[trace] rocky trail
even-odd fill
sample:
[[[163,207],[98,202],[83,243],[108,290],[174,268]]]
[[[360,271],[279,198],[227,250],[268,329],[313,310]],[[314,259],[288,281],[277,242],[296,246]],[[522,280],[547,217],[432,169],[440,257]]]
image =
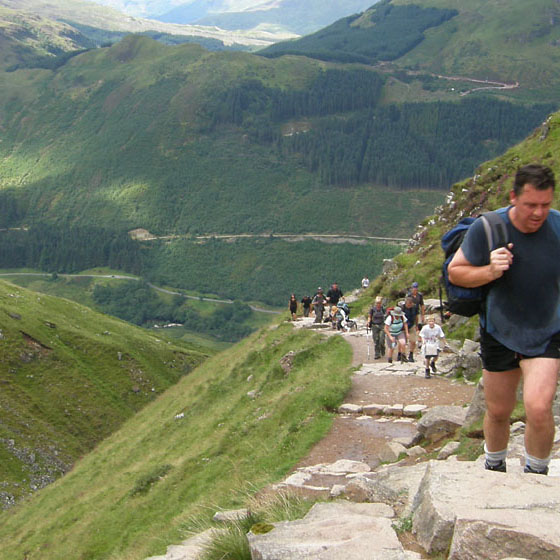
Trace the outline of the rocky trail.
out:
[[[364,324],[355,332],[340,334],[327,327],[322,329],[327,336],[344,336],[352,346],[356,369],[351,388],[327,436],[317,443],[287,478],[274,486],[272,491],[291,491],[320,500],[302,520],[276,523],[273,530],[265,534],[248,535],[253,560],[410,560],[436,557],[455,560],[523,558],[539,560],[560,559],[560,528],[558,524],[560,505],[560,458],[558,429],[549,477],[522,474],[524,424],[513,425],[508,456],[508,474],[485,471],[481,461],[458,461],[453,453],[458,444],[445,442],[465,421],[468,405],[476,403],[476,386],[446,378],[456,364],[456,352],[444,353],[438,362],[438,374],[429,379],[424,379],[424,366],[419,362],[389,365],[385,359],[374,361],[372,347],[369,353]],[[204,545],[216,529],[211,529],[181,544],[169,547],[167,553],[147,560],[200,560]],[[216,513],[216,520],[226,522],[248,513],[241,511]],[[316,328],[311,318],[295,321],[294,328]]]

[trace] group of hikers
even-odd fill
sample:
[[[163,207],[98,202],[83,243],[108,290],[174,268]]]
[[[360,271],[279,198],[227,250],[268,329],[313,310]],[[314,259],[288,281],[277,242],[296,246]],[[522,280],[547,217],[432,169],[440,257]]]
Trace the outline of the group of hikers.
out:
[[[483,425],[484,433],[485,469],[505,473],[510,429],[510,419],[517,402],[517,387],[523,378],[523,400],[526,417],[525,434],[525,473],[548,475],[555,429],[552,407],[557,390],[560,365],[560,222],[560,212],[552,208],[555,201],[555,176],[549,167],[533,162],[517,169],[509,197],[509,205],[494,211],[504,224],[507,235],[505,243],[496,245],[490,242],[487,220],[480,218],[472,221],[464,238],[447,266],[448,279],[452,285],[471,290],[482,287],[483,299],[479,312],[481,356],[486,410]],[[392,363],[395,349],[400,362],[414,361],[417,339],[422,348],[426,377],[437,370],[436,364],[440,344],[446,342],[443,332],[432,315],[426,318],[423,299],[415,282],[401,305],[386,308],[381,297],[377,297],[369,312],[367,325],[371,331],[375,347],[375,360],[385,356]],[[315,305],[316,319],[320,320],[329,297],[319,291],[303,310],[307,316],[311,305]],[[366,289],[370,280],[365,276],[361,286]]]
[[[414,355],[419,344],[425,363],[425,377],[430,378],[432,373],[438,372],[436,364],[440,350],[439,345],[440,340],[445,344],[444,332],[431,315],[425,323],[425,307],[422,293],[418,289],[418,282],[413,282],[403,302],[393,307],[387,307],[380,296],[376,297],[375,302],[369,311],[367,321],[368,337],[371,330],[376,360],[386,356],[389,363],[393,363],[394,349],[398,350],[395,360],[402,363],[414,362]],[[289,307],[292,320],[296,321],[299,304],[301,303],[304,317],[314,314],[314,323],[331,322],[334,328],[343,329],[349,322],[349,309],[344,301],[343,292],[335,281],[325,294],[320,286],[313,297],[306,294],[299,303],[294,293],[290,296]],[[366,275],[362,281],[362,289],[369,287],[369,280]]]
[[[307,295],[302,298],[301,303],[304,317],[309,317],[312,312],[314,315],[314,323],[332,322],[334,326],[340,325],[343,320],[348,318],[349,311],[347,306],[344,301],[343,292],[335,281],[325,294],[322,287],[318,287],[317,291],[313,298]],[[289,308],[292,320],[297,320],[298,302],[295,294],[291,294],[289,304]]]
[[[425,306],[422,293],[418,289],[418,282],[413,282],[403,302],[393,307],[386,307],[381,296],[377,296],[373,305],[368,312],[367,327],[371,332],[375,351],[374,359],[380,359],[386,355],[389,363],[393,362],[394,349],[398,350],[396,360],[402,363],[414,362],[414,355],[418,344],[425,362],[425,378],[431,378],[431,372],[437,372],[436,364],[440,350],[440,341],[445,345],[445,336],[440,326],[436,324],[435,317],[430,315],[425,324]]]

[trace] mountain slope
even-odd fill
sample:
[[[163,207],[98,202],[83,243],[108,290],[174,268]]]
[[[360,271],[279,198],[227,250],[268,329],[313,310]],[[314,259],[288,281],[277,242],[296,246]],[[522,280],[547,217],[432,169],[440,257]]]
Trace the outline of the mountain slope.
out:
[[[555,0],[513,0],[506,5],[500,0],[467,0],[460,2],[448,0],[384,0],[362,14],[341,20],[313,35],[294,41],[276,44],[264,50],[263,54],[276,56],[289,53],[320,57],[327,60],[353,60],[371,63],[391,61],[398,67],[411,70],[505,82],[519,82],[522,89],[520,95],[527,96],[531,91],[542,98],[554,99],[560,78],[554,69],[560,60],[560,7]],[[368,45],[350,49],[348,45],[362,41],[364,37],[369,37]],[[389,33],[397,41],[378,41],[383,33]],[[421,20],[431,14],[435,17],[422,29]],[[414,34],[409,28],[416,18]],[[444,16],[451,10],[455,16]]]
[[[193,523],[191,516],[207,520],[214,510],[204,506],[211,502],[216,508],[244,505],[238,493],[253,484],[253,491],[278,478],[293,465],[312,441],[303,436],[313,430],[313,440],[327,429],[325,410],[335,406],[346,390],[350,351],[339,337],[323,342],[315,333],[294,333],[289,325],[262,332],[208,361],[129,421],[121,430],[102,443],[68,475],[11,512],[0,514],[1,558],[14,559],[26,552],[30,560],[70,557],[120,558],[139,559],[162,552],[168,542],[179,542]],[[414,279],[419,280],[426,295],[435,296],[442,258],[438,239],[458,218],[504,204],[517,166],[530,162],[544,162],[560,174],[560,113],[556,113],[534,134],[493,161],[486,162],[471,179],[454,185],[446,204],[423,223],[411,249],[397,257],[398,270],[376,279],[360,303],[365,309],[371,302],[371,294],[380,292],[393,299]],[[278,362],[289,350],[296,351],[292,370],[286,376]],[[255,401],[246,393],[257,390]],[[183,411],[185,418],[174,418]]]
[[[395,259],[397,266],[395,270],[377,278],[370,289],[370,293],[380,292],[391,300],[404,296],[403,286],[408,286],[414,281],[419,281],[425,297],[439,298],[439,281],[444,258],[440,243],[442,235],[463,218],[469,216],[477,216],[484,212],[509,205],[509,195],[517,168],[530,163],[539,163],[547,165],[554,171],[557,182],[560,178],[560,112],[555,112],[524,141],[512,147],[498,158],[481,164],[471,178],[453,185],[444,204],[435,208],[435,214],[422,221],[410,243],[408,251],[399,255]],[[560,192],[556,187],[553,208],[560,210]],[[475,320],[469,326],[469,336],[473,336]],[[369,303],[365,298],[362,302],[362,310],[366,309]]]
[[[127,33],[145,33],[156,37],[164,35],[200,38],[201,42],[208,40],[218,42],[223,46],[241,46],[249,50],[266,46],[276,41],[290,39],[294,34],[279,30],[230,31],[207,26],[172,24],[130,16],[106,6],[101,6],[86,0],[0,0],[0,6],[25,13],[27,16],[43,18],[66,24],[80,30],[92,40],[99,40],[99,43],[114,42],[115,37]]]
[[[27,555],[28,559],[94,558],[98,560],[113,558],[141,559],[164,551],[167,543],[180,541],[195,518],[207,523],[212,513],[207,506],[226,507],[237,504],[255,491],[285,474],[328,429],[335,409],[349,387],[351,350],[341,337],[325,339],[316,333],[295,333],[289,324],[273,329],[266,329],[235,347],[212,358],[135,416],[78,463],[70,473],[20,506],[0,514],[0,558],[10,560]],[[288,375],[281,367],[280,359],[291,351],[295,355]]]
[[[217,10],[212,6],[203,14],[201,4],[208,4],[203,2],[195,2],[187,5],[183,4],[156,18],[159,20],[174,23],[194,23],[202,25],[217,26],[223,29],[237,30],[258,29],[271,29],[280,28],[298,35],[304,35],[325,26],[342,17],[362,11],[371,6],[376,0],[282,0],[257,5],[252,8],[238,11],[234,9],[223,10]]]
[[[89,451],[148,403],[206,358],[203,353],[187,345],[172,345],[161,341],[147,332],[93,311],[70,301],[43,295],[0,281],[0,387],[0,473],[2,506],[9,505],[34,490],[44,487],[69,470],[77,459]]]

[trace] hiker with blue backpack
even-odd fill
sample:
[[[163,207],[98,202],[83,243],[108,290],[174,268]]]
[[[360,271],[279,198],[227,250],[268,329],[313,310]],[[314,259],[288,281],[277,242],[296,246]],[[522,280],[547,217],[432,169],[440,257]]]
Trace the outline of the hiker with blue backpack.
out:
[[[505,225],[505,240],[495,241],[492,234],[497,228],[485,218],[479,218],[469,226],[463,241],[447,267],[449,283],[469,289],[483,288],[479,309],[484,389],[487,410],[484,419],[485,469],[505,472],[511,415],[516,403],[516,394],[519,381],[523,377],[523,397],[526,416],[525,439],[525,473],[547,474],[554,435],[552,404],[556,393],[560,363],[560,247],[560,212],[551,208],[554,198],[555,179],[551,170],[546,166],[531,164],[518,169],[510,195],[510,206],[493,212]]]

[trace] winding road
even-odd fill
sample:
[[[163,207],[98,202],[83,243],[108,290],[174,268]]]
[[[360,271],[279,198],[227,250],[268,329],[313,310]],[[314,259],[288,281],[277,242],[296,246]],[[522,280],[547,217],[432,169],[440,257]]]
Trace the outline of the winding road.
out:
[[[181,292],[165,289],[157,286],[147,281],[148,286],[157,291],[171,295],[177,295],[187,299],[200,300],[214,303],[233,304],[234,300],[193,296],[185,294]],[[120,280],[142,281],[142,277],[123,275],[105,275],[101,274],[97,275],[91,274],[57,274],[58,276],[66,278],[100,278]],[[13,273],[0,273],[0,277],[19,276],[49,277],[53,275],[50,273],[31,273],[15,272]],[[252,305],[248,305],[252,310],[256,312],[272,314],[282,314],[278,311],[265,309]]]

